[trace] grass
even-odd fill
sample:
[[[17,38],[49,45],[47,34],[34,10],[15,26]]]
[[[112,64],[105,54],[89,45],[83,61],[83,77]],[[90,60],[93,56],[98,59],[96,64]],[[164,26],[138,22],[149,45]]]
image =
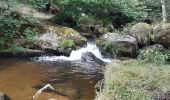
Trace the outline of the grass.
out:
[[[98,84],[100,89],[99,90],[97,93],[96,100],[152,100],[156,98],[160,98],[162,96],[161,93],[165,94],[170,91],[170,65],[168,65],[154,66],[154,69],[151,69],[150,65],[141,62],[136,60],[132,60],[125,63],[122,62],[118,63],[113,63],[107,66],[104,72],[104,74],[105,76],[101,86],[101,84]],[[155,92],[155,91],[159,91],[160,92]]]

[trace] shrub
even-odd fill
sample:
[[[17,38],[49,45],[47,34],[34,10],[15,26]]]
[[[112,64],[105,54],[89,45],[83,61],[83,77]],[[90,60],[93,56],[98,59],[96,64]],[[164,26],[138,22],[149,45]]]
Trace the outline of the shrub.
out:
[[[108,41],[104,42],[102,43],[104,44],[102,44],[105,51],[107,52],[111,52],[111,54],[116,56],[117,52],[117,50],[111,42],[106,42]]]
[[[28,4],[32,5],[35,9],[36,8],[40,9],[45,8],[47,1],[45,0],[28,0]]]
[[[18,53],[22,53],[26,51],[26,48],[25,48],[21,46],[13,45],[15,46],[13,46],[5,51],[12,52],[14,54]]]
[[[153,49],[148,49],[145,51],[142,50],[139,56],[139,58],[143,60],[144,62],[152,64],[159,64],[157,65],[161,64],[165,63],[165,62],[168,58],[168,54],[163,54],[163,53]]]
[[[3,46],[9,44],[9,46],[13,45],[13,40],[16,39],[23,38],[27,40],[31,40],[31,38],[35,37],[36,33],[33,30],[33,26],[35,25],[34,20],[32,23],[32,18],[28,17],[29,16],[24,16],[20,15],[19,17],[18,14],[16,18],[13,13],[15,13],[8,10],[7,10],[5,11],[4,11],[0,17],[0,33],[1,31],[0,42],[1,40],[0,46],[4,48],[5,49],[9,48],[8,47],[8,46]]]

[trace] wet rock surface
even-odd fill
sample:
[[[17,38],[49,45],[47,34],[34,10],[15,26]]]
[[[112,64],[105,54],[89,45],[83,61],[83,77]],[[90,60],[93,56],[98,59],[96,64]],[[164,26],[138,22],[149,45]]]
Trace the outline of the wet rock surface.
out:
[[[109,47],[113,47],[108,49],[112,49],[112,53],[109,53],[113,55],[117,53],[118,55],[123,56],[129,56],[131,57],[136,56],[136,51],[138,50],[138,46],[137,41],[134,37],[127,35],[121,35],[117,33],[108,33],[102,36],[98,39],[96,41],[98,46],[99,45],[101,47],[106,48],[105,51],[106,49],[107,51],[107,47],[111,46]]]
[[[85,52],[84,54],[83,52],[81,59],[86,62],[93,62],[99,64],[107,64],[105,62],[95,56],[93,53],[89,52]]]

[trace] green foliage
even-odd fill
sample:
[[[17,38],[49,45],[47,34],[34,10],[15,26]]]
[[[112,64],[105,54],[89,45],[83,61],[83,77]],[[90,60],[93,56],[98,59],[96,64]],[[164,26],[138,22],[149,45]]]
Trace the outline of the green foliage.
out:
[[[25,23],[24,21],[12,18],[10,15],[10,12],[9,11],[5,11],[1,17],[0,20],[0,31],[4,34],[6,38],[11,39],[15,37],[18,37],[19,33],[19,29],[21,26],[21,25]]]
[[[13,42],[14,39],[25,38],[23,39],[29,40],[33,40],[33,36],[34,38],[36,34],[35,33],[33,30],[33,27],[29,26],[32,25],[34,26],[34,22],[31,18],[27,16],[17,15],[17,13],[16,12],[12,12],[9,10],[7,10],[1,13],[3,14],[0,17],[0,31],[2,35],[1,34],[0,41],[1,41],[0,46],[2,50],[2,48],[6,49],[10,47],[9,46],[14,45]],[[10,45],[6,46],[5,45],[9,44]]]
[[[37,34],[35,33],[37,32],[35,32],[30,29],[26,29],[25,31],[24,29],[23,38],[24,38],[29,41],[34,41],[36,39],[34,39]]]
[[[45,6],[47,2],[46,0],[29,0],[28,3],[29,4],[33,6],[35,8],[42,9],[40,8],[45,8]]]
[[[4,44],[6,43],[5,38],[2,38],[1,36],[0,41],[0,50],[3,49],[4,49]]]
[[[75,42],[72,40],[65,40],[61,41],[62,42],[58,45],[63,49],[70,48],[74,48],[75,46]]]
[[[143,61],[149,63],[153,64],[151,63],[156,64],[161,64],[166,63],[164,62],[168,59],[168,55],[166,54],[164,54],[156,50],[150,49],[145,50],[147,51],[142,50],[139,56],[140,59],[145,60]]]
[[[78,20],[78,23],[84,25],[91,25],[93,22],[93,25],[102,25],[103,23],[101,20],[93,16],[86,15],[82,15]]]
[[[106,42],[108,41],[102,43],[102,45],[103,47],[106,52],[110,52],[114,55],[116,55],[117,52],[116,49],[111,42]]]
[[[148,18],[151,19],[156,20],[157,21],[161,19],[161,11],[162,13],[161,8],[161,4],[160,0],[141,0],[142,2],[142,4],[145,10],[148,14]]]
[[[142,1],[138,0],[129,0],[131,1],[123,0],[58,0],[53,2],[55,3],[62,8],[60,12],[56,17],[57,22],[59,22],[63,23],[68,17],[72,17],[77,23],[82,16],[82,14],[84,14],[88,16],[92,16],[102,20],[104,24],[104,26],[113,22],[116,22],[119,23],[116,21],[121,19],[125,22],[118,22],[121,23],[126,23],[130,22],[134,20],[139,20],[144,19],[148,17],[148,10],[144,8],[146,7]]]

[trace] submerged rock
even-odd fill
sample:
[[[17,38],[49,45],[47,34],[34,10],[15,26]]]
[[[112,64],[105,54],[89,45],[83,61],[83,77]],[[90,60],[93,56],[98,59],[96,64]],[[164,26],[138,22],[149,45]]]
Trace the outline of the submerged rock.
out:
[[[170,47],[170,23],[166,23],[164,24],[160,24],[155,27],[154,28],[153,32],[154,34],[154,38],[155,42],[163,45],[168,48]]]
[[[133,25],[131,29],[130,30],[130,35],[131,35],[136,38],[138,43],[140,46],[144,46],[149,45],[151,41],[152,27],[152,26],[146,23],[138,23],[134,25]]]
[[[1,92],[0,93],[0,100],[11,100],[8,96]]]
[[[117,33],[107,33],[97,40],[96,41],[99,46],[101,47],[99,48],[103,48],[100,50],[105,50],[101,52],[106,52],[106,54],[109,50],[111,56],[112,55],[118,54],[120,56],[126,56],[135,57],[137,52],[136,51],[138,50],[138,46],[137,41],[134,37],[127,35],[121,35]]]
[[[4,95],[1,91],[0,94],[0,100],[4,100]]]
[[[107,63],[98,58],[91,52],[85,52],[84,54],[83,52],[81,59],[86,62],[94,62],[98,64],[105,64]]]

